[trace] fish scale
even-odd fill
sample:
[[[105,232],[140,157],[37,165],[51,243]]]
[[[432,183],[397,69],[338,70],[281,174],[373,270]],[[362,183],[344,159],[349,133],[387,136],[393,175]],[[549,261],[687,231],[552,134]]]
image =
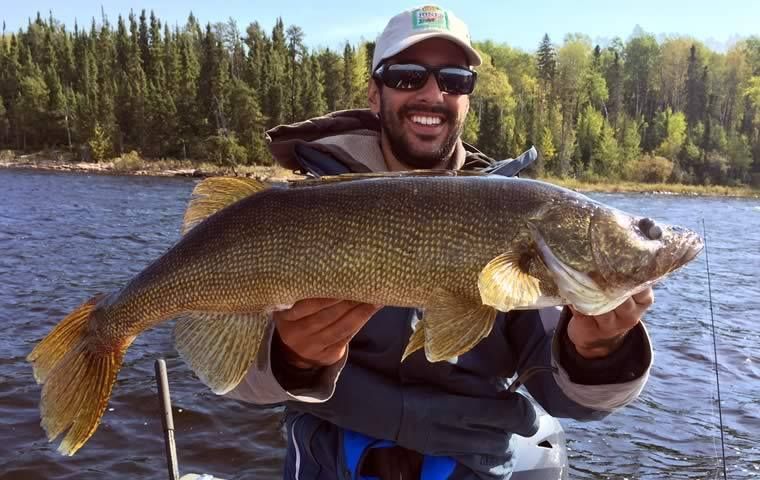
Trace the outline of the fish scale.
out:
[[[126,349],[143,330],[175,318],[175,343],[181,355],[204,383],[217,393],[225,393],[237,385],[254,362],[269,324],[271,311],[307,298],[333,298],[374,304],[424,309],[424,314],[401,360],[422,347],[429,361],[439,361],[464,354],[490,333],[497,311],[573,303],[583,313],[594,314],[609,311],[637,291],[693,259],[703,246],[694,232],[641,219],[610,208],[574,192],[542,182],[493,176],[428,171],[381,175],[351,175],[272,186],[249,178],[211,178],[197,185],[187,211],[180,241],[116,292],[90,299],[61,321],[29,354],[37,381],[44,383],[40,411],[49,439],[65,434],[58,451],[71,456],[87,441],[99,424]]]

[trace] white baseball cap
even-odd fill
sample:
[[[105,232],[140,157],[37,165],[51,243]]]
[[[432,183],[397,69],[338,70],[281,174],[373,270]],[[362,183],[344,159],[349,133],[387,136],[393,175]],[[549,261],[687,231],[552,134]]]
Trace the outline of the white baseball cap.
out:
[[[468,29],[465,23],[451,12],[435,5],[427,5],[405,11],[391,18],[385,28],[376,41],[372,65],[372,71],[376,70],[381,62],[422,41],[431,38],[441,38],[449,40],[461,47],[467,57],[470,66],[479,66],[482,62],[480,55],[472,46]]]

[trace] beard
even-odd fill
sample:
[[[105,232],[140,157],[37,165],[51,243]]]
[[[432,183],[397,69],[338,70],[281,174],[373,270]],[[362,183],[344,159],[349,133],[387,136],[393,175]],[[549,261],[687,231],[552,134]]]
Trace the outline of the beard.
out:
[[[380,103],[381,110],[380,119],[383,133],[386,137],[392,152],[398,161],[404,164],[417,169],[428,169],[445,165],[453,154],[454,148],[464,128],[464,119],[459,119],[456,114],[444,106],[440,105],[432,106],[428,104],[410,104],[402,106],[397,112],[393,112],[383,100],[381,94]],[[410,111],[423,113],[428,112],[444,116],[444,123],[450,126],[448,133],[438,148],[434,148],[427,151],[415,151],[410,144],[407,133],[402,126]]]

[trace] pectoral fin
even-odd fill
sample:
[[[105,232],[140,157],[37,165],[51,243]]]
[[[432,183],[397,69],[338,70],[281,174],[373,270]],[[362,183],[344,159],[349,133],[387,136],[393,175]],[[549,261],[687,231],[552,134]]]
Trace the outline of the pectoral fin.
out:
[[[424,347],[425,343],[425,331],[424,322],[421,320],[419,320],[414,331],[410,337],[409,341],[401,359],[402,362],[405,361],[407,357],[416,351]]]
[[[472,349],[478,342],[489,334],[493,326],[497,313],[495,309],[472,300],[453,295],[443,290],[437,290],[429,300],[424,313],[423,324],[425,336],[424,346],[427,359],[431,362],[446,360],[460,355]]]
[[[523,307],[533,305],[541,295],[539,280],[527,273],[522,265],[522,254],[515,251],[509,251],[491,260],[480,273],[478,281],[478,286],[483,304],[492,306],[498,310],[506,312],[516,307]]]
[[[208,386],[216,393],[221,395],[231,390],[239,384],[257,356],[269,319],[266,313],[236,314],[208,312],[193,312],[178,319],[174,331],[175,345],[179,353],[204,384]]]

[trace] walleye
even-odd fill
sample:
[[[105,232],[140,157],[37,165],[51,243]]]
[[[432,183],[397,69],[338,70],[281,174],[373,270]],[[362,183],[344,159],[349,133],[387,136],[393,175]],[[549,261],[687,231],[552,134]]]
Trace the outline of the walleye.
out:
[[[426,171],[395,174],[357,174],[276,185],[243,178],[210,178],[197,185],[185,215],[182,239],[119,290],[93,297],[64,318],[29,354],[36,380],[42,384],[41,423],[51,441],[65,434],[57,450],[71,456],[90,438],[100,422],[127,348],[141,331],[175,318],[175,347],[199,378],[219,395],[237,386],[256,357],[272,311],[305,298],[335,298],[383,305],[424,308],[424,313],[401,360],[422,347],[431,363],[464,354],[490,333],[498,311],[572,304],[582,313],[597,314],[614,309],[625,299],[692,260],[702,249],[702,240],[693,232],[620,212],[577,193],[539,181],[451,172]]]

